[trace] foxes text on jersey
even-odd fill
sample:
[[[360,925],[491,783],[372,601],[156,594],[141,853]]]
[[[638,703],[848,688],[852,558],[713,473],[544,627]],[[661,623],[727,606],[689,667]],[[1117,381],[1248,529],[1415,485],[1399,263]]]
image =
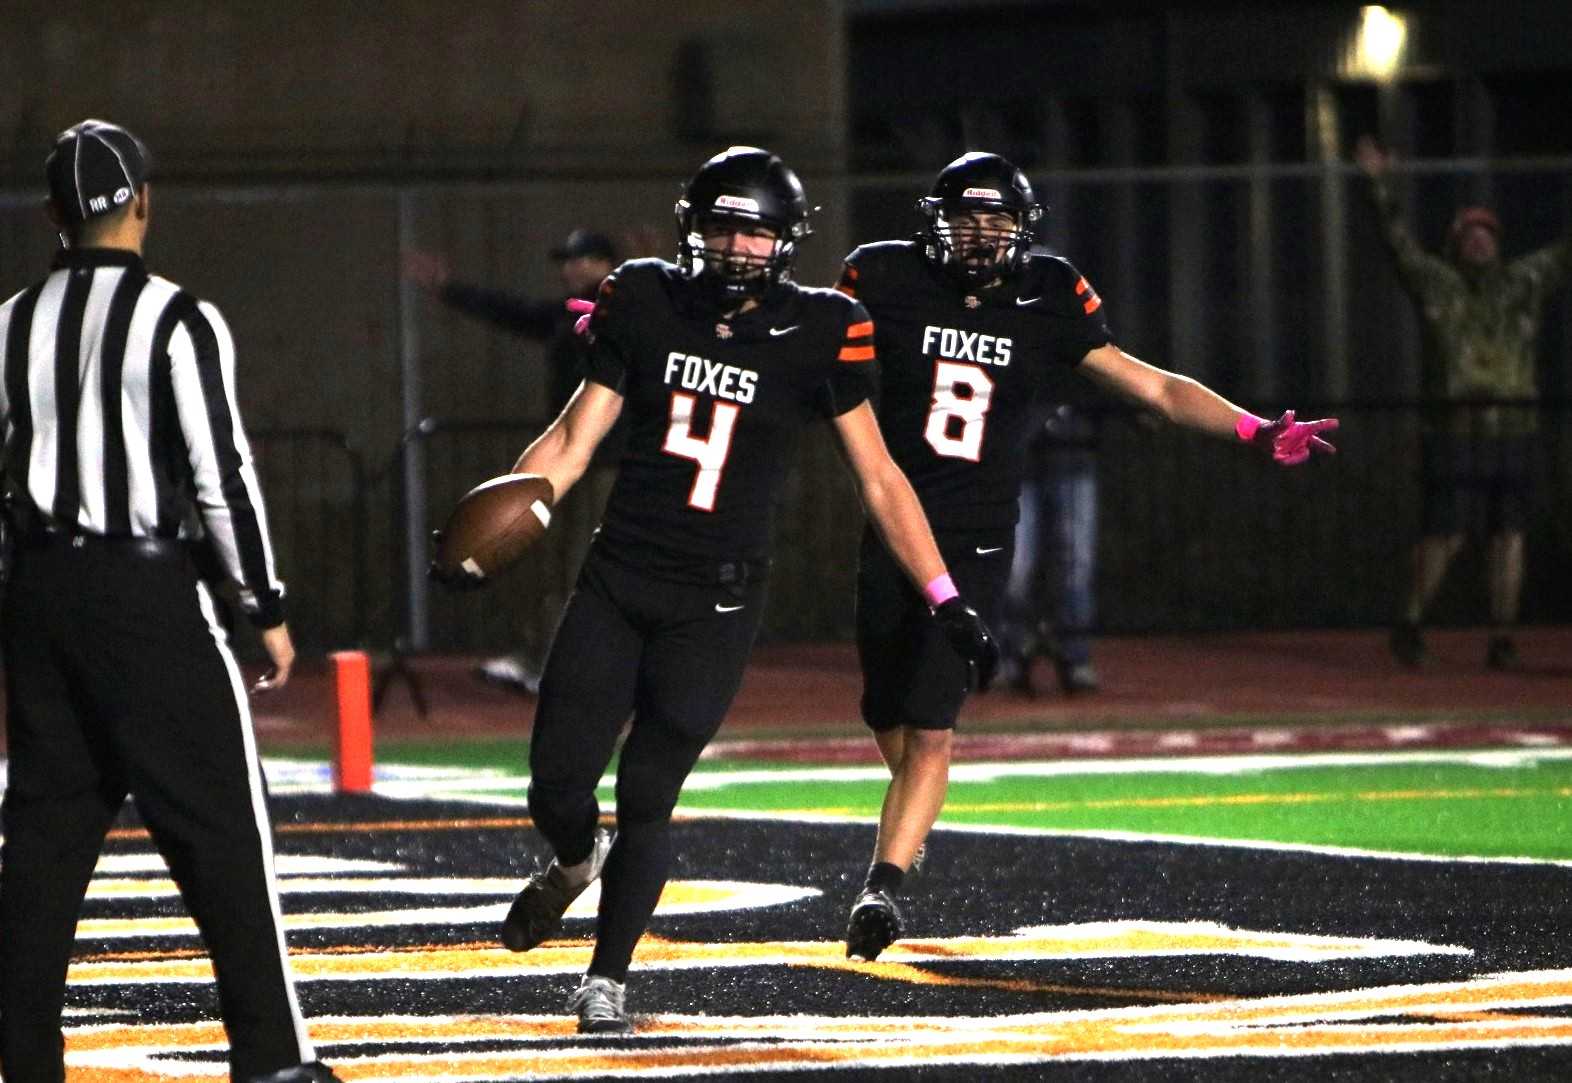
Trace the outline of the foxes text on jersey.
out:
[[[1023,448],[1031,398],[1051,377],[1052,369],[1073,367],[1090,351],[1110,341],[1100,299],[1082,276],[1066,260],[1034,254],[1020,272],[994,288],[965,291],[932,269],[912,242],[883,242],[860,247],[848,255],[839,288],[865,305],[876,321],[875,343],[880,361],[879,421],[892,455],[909,477],[934,528],[988,530],[1013,524],[1023,468]]]
[[[717,310],[676,267],[655,259],[624,263],[603,285],[593,319],[589,379],[622,393],[630,437],[597,543],[604,554],[680,577],[688,570],[732,560],[761,562],[766,558],[773,509],[792,460],[797,435],[810,420],[835,417],[869,399],[874,387],[874,328],[863,306],[834,291],[781,284],[768,292],[759,307],[730,318]]]

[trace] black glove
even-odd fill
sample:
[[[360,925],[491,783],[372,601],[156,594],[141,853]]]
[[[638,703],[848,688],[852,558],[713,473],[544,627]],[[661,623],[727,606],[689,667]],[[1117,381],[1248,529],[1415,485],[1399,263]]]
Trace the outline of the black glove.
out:
[[[970,664],[974,680],[974,687],[979,691],[986,690],[992,682],[1000,660],[998,644],[977,612],[956,595],[934,609],[934,617],[956,653]]]
[[[439,584],[451,591],[460,592],[477,590],[486,585],[487,581],[485,577],[462,568],[449,571],[438,565],[433,559],[428,565],[427,575],[430,580]],[[441,530],[433,530],[431,536],[433,550],[440,549],[442,534]]]

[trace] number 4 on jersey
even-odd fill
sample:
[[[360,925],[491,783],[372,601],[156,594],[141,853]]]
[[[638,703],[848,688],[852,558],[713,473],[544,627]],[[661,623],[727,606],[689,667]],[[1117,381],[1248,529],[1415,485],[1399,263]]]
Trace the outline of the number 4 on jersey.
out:
[[[698,468],[688,499],[688,506],[708,512],[714,510],[718,487],[729,452],[733,430],[740,408],[732,403],[714,401],[708,436],[702,440],[691,434],[692,413],[698,397],[680,392],[672,392],[670,425],[662,448],[666,453],[697,462]]]
[[[987,413],[989,409],[993,382],[983,370],[976,366],[939,360],[936,364],[931,408],[924,434],[927,441],[939,456],[979,461]],[[958,389],[965,389],[968,393],[958,395]]]

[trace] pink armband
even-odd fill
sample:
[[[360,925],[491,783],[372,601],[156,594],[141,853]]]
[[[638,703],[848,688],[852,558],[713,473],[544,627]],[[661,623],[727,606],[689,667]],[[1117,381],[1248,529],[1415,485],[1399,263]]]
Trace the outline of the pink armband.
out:
[[[954,585],[950,574],[946,573],[933,578],[923,589],[923,594],[929,605],[935,608],[958,595],[958,591]]]
[[[1248,413],[1244,413],[1237,419],[1235,427],[1236,434],[1242,442],[1252,443],[1264,420]]]

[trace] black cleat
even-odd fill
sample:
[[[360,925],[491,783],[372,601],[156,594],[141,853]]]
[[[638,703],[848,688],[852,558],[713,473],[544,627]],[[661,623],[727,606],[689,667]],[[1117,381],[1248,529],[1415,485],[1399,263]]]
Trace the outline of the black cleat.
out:
[[[516,897],[502,925],[501,942],[511,951],[522,952],[536,947],[556,931],[565,912],[572,903],[599,875],[611,845],[611,837],[605,830],[598,830],[591,854],[591,873],[581,884],[569,883],[555,859],[545,870],[532,874]]]
[[[606,977],[586,975],[569,999],[568,1008],[579,1015],[577,1030],[579,1034],[628,1034],[633,1028],[625,1009],[625,985]]]
[[[851,911],[848,925],[846,954],[848,958],[871,962],[877,959],[881,952],[901,936],[902,922],[900,912],[895,902],[885,891],[865,890],[858,898]]]

